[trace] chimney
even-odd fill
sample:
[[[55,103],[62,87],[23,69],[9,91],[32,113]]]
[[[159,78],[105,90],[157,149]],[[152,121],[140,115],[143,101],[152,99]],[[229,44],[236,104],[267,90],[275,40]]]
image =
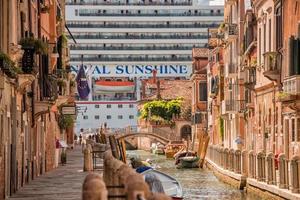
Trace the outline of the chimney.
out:
[[[157,80],[157,99],[161,99],[161,94],[160,91],[161,93],[160,89],[161,90],[160,86],[160,82],[161,81]]]

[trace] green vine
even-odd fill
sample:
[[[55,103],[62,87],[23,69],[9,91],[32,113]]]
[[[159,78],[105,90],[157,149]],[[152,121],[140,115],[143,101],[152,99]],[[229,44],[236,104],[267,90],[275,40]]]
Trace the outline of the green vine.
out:
[[[68,129],[66,128],[71,128],[73,126],[74,122],[74,120],[72,116],[68,115],[60,115],[58,121],[58,125],[61,130]]]
[[[17,76],[17,74],[21,74],[22,73],[22,69],[16,66],[15,64],[16,63],[12,61],[8,55],[2,52],[0,52],[0,62],[2,59],[2,63],[1,68],[6,75],[11,78],[16,78]]]
[[[169,101],[161,100],[155,100],[144,104],[144,105],[141,111],[141,118],[144,119],[148,119],[156,121],[163,120],[167,121],[171,121],[173,116],[174,115],[178,115],[181,113],[181,109],[182,99],[180,98],[177,99]]]
[[[34,49],[37,53],[46,54],[47,54],[48,50],[48,48],[47,43],[43,41],[40,39],[36,39],[32,37],[27,37],[29,38],[22,38],[20,42],[18,43],[24,48],[34,48]]]

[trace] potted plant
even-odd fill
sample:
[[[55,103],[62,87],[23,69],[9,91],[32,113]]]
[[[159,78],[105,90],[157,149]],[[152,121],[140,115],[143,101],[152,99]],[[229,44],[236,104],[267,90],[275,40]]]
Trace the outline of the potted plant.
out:
[[[74,120],[72,116],[68,115],[60,115],[58,121],[58,125],[62,131],[63,130],[64,130],[73,126],[74,122]]]
[[[35,49],[33,50],[37,53],[46,54],[48,53],[48,50],[47,43],[46,43],[40,39],[36,39],[32,37],[27,37],[29,38],[22,38],[20,42],[18,43],[21,45],[23,49],[30,48]]]
[[[67,155],[65,149],[63,149],[63,151],[61,153],[61,164],[63,165],[67,163]]]

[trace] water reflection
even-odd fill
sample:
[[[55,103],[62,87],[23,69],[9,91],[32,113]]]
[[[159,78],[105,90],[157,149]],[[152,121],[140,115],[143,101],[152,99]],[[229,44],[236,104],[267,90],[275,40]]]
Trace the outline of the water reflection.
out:
[[[153,160],[155,164],[161,167],[159,170],[168,174],[172,176],[178,180],[181,184],[183,188],[185,200],[219,199],[242,200],[258,200],[262,198],[251,195],[245,193],[219,181],[213,174],[210,170],[206,169],[176,169],[174,164],[174,160],[166,160],[164,156],[160,156],[151,154],[147,152],[138,150],[139,151],[127,151],[128,156],[134,156],[138,155],[141,159],[145,160],[149,158]]]

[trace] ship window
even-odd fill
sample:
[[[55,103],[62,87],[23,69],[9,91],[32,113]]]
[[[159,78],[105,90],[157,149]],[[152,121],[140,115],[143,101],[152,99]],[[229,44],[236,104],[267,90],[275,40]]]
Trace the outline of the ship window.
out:
[[[134,108],[134,105],[133,104],[129,104],[129,108]]]
[[[100,105],[95,105],[95,108],[100,108]]]
[[[88,116],[86,115],[82,117],[84,118],[82,119],[87,120],[88,118]]]
[[[111,115],[107,115],[106,118],[107,119],[111,119],[112,118]]]
[[[123,116],[122,115],[118,115],[118,119],[123,119]]]
[[[107,104],[106,108],[107,106],[107,108],[111,108],[111,104]]]
[[[75,16],[78,16],[78,11],[79,10],[75,9]]]
[[[129,119],[134,119],[134,116],[133,115],[129,115]]]
[[[100,118],[99,115],[95,115],[95,119],[99,119]]]
[[[123,108],[123,106],[124,105],[120,104],[119,103],[118,108]]]

